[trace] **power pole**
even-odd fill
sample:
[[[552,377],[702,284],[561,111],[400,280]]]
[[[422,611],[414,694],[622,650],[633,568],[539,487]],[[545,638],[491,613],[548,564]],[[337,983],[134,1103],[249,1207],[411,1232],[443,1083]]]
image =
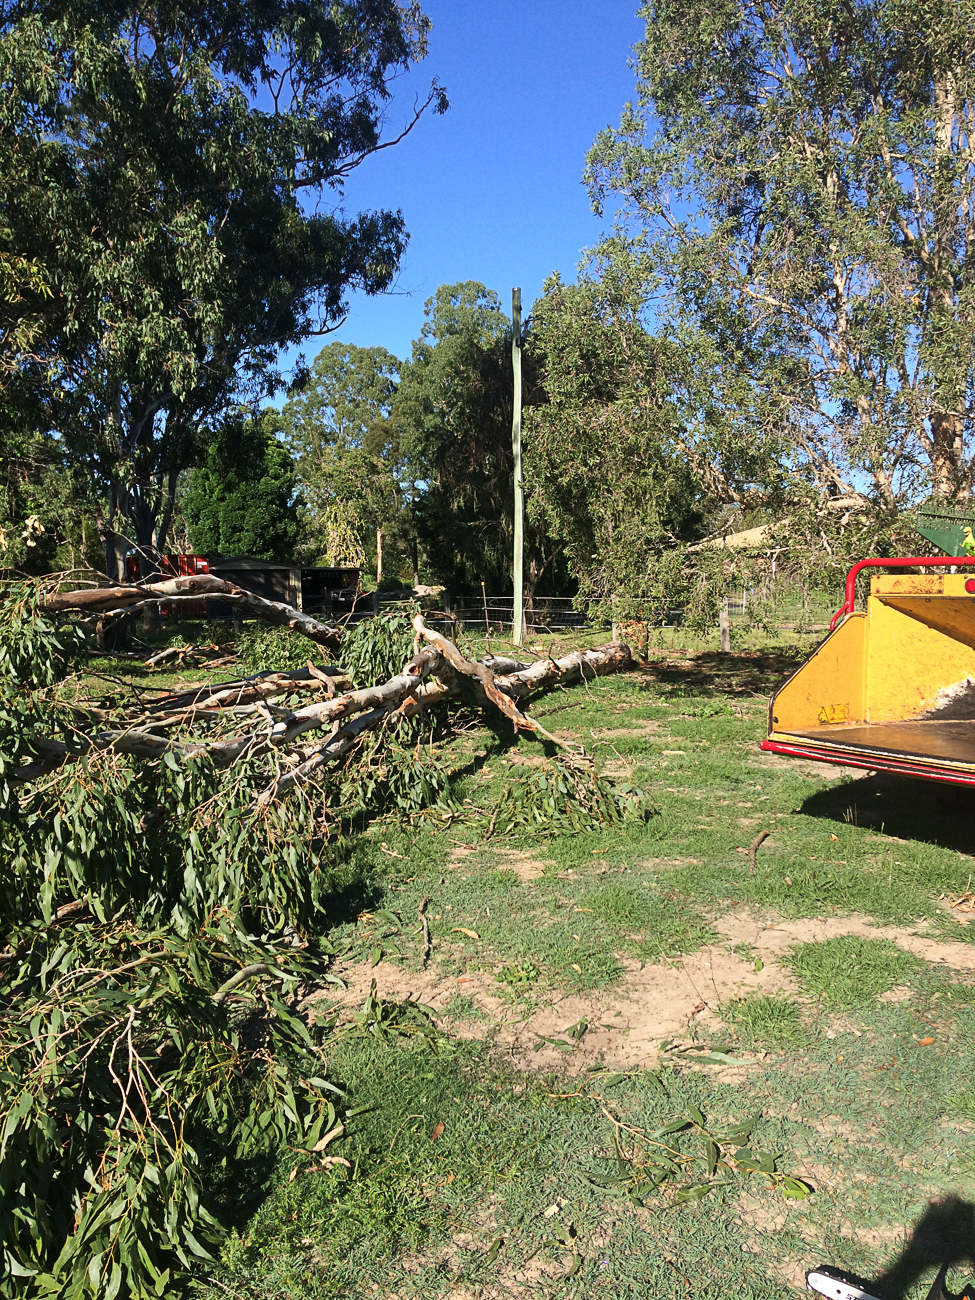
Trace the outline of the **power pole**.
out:
[[[512,641],[513,645],[521,645],[523,636],[523,521],[524,517],[522,471],[521,421],[522,409],[521,336],[521,288],[512,288],[512,320],[513,410],[512,443],[514,467],[514,532]]]

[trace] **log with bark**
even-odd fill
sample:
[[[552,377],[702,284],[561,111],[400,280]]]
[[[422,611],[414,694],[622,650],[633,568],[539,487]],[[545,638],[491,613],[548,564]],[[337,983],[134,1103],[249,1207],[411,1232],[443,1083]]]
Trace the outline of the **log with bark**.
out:
[[[339,629],[323,623],[285,603],[268,600],[215,575],[199,574],[125,586],[109,586],[54,592],[42,598],[41,607],[54,611],[74,611],[107,617],[118,614],[139,612],[165,604],[176,608],[204,597],[212,597],[274,625],[297,631],[317,644],[335,650],[342,638]]]
[[[427,626],[420,614],[413,621],[418,641],[425,642],[399,674],[380,685],[338,691],[349,682],[341,670],[313,665],[291,672],[265,672],[231,682],[164,694],[150,703],[135,706],[112,727],[87,728],[83,706],[77,708],[78,725],[64,738],[32,737],[14,779],[27,783],[95,750],[155,759],[168,754],[185,759],[205,757],[222,764],[267,754],[276,774],[254,804],[259,809],[350,752],[359,736],[395,717],[409,718],[445,702],[456,701],[498,711],[518,729],[532,732],[572,753],[585,757],[585,751],[548,731],[520,705],[534,692],[635,667],[629,646],[615,643],[529,664],[490,656],[480,662],[470,662],[450,640]],[[316,693],[324,697],[301,705],[295,697]],[[69,595],[105,598],[103,589]],[[325,739],[306,743],[309,733],[327,731]],[[92,709],[90,721],[105,717]]]

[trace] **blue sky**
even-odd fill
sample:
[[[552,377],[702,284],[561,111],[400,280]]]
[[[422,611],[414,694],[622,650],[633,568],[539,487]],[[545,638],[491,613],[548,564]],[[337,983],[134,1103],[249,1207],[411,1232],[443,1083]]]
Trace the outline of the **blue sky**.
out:
[[[592,214],[581,180],[586,152],[599,130],[618,121],[623,104],[633,96],[634,82],[628,60],[643,31],[634,0],[427,0],[423,7],[434,24],[428,60],[399,82],[387,119],[391,135],[402,128],[416,95],[425,96],[431,77],[437,76],[447,90],[451,107],[443,117],[425,116],[406,141],[368,160],[348,181],[344,205],[347,214],[379,207],[402,209],[411,238],[393,293],[373,298],[353,294],[347,321],[334,335],[308,341],[302,350],[309,361],[323,344],[337,339],[363,346],[381,345],[405,359],[422,326],[424,304],[440,284],[472,279],[496,290],[509,311],[512,286],[521,286],[526,311],[553,269],[573,279],[581,250],[595,243],[605,225]]]

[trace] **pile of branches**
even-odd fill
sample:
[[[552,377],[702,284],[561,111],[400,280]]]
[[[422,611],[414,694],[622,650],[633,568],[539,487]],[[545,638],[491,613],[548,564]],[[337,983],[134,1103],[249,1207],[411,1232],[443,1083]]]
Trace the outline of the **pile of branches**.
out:
[[[568,756],[542,795],[568,825],[575,805],[598,818],[610,810],[587,755],[547,732],[525,709],[531,692],[630,667],[630,650],[618,644],[532,664],[494,658],[475,663],[416,617],[406,667],[378,685],[356,686],[339,667],[313,663],[149,699],[113,690],[97,704],[85,698],[75,669],[84,639],[63,610],[120,609],[119,589],[53,593],[9,589],[0,607],[0,1293],[24,1296],[145,1297],[176,1293],[177,1281],[219,1244],[229,1213],[242,1213],[241,1186],[263,1187],[284,1154],[307,1162],[342,1122],[343,1096],[328,1076],[322,1042],[299,1014],[303,995],[332,977],[328,920],[331,880],[349,830],[333,810],[354,787],[361,807],[377,807],[393,778],[375,776],[380,755],[399,750],[398,807],[413,810],[450,791],[405,738],[429,727],[431,711],[483,709]],[[487,830],[492,834],[531,815],[504,805]],[[304,617],[281,606],[273,620],[308,636]]]
[[[450,700],[497,710],[519,730],[531,732],[560,748],[575,751],[517,706],[534,691],[633,668],[630,647],[617,643],[528,664],[494,657],[474,664],[418,614],[413,621],[417,649],[406,666],[383,684],[339,692],[347,680],[341,672],[309,662],[305,668],[288,672],[267,672],[194,691],[164,694],[146,706],[127,710],[106,728],[104,711],[77,706],[70,720],[62,716],[61,736],[32,734],[21,752],[30,758],[11,773],[16,782],[32,782],[69,762],[77,762],[96,751],[155,758],[208,761],[224,766],[264,759],[274,775],[254,799],[252,811],[268,808],[287,790],[310,781],[322,769],[346,756],[363,733],[392,722],[413,719]],[[89,607],[94,591],[48,596],[45,608]]]

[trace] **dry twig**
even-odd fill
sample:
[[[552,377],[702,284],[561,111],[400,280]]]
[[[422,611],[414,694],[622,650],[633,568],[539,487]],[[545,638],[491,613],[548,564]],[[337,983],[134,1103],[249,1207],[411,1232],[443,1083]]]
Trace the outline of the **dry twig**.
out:
[[[423,937],[423,944],[421,950],[421,969],[426,969],[432,947],[430,935],[429,921],[425,912],[430,899],[426,895],[421,901],[418,908],[418,916],[421,922]]]
[[[749,847],[748,854],[750,863],[749,874],[754,874],[756,865],[756,857],[758,849],[769,836],[771,832],[766,830],[759,833],[755,838]]]

